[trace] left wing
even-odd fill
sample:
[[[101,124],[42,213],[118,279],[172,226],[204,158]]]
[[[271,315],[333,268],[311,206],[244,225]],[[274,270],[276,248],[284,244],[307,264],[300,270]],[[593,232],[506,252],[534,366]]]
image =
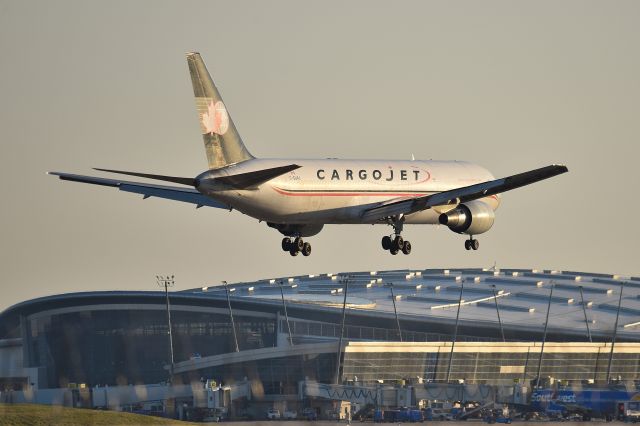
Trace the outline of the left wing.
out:
[[[435,206],[462,203],[504,192],[524,186],[567,172],[568,168],[563,165],[552,165],[495,180],[427,195],[384,204],[365,210],[361,218],[365,221],[375,221],[399,214],[408,214],[427,209]]]
[[[238,174],[228,175],[223,175],[213,178],[213,180],[226,184],[238,189],[247,189],[260,184],[301,167],[295,164],[288,165],[265,169],[256,170]],[[195,187],[196,185],[196,179],[190,178],[167,176],[135,172],[109,169],[95,168],[95,170],[145,178],[172,182]]]
[[[228,205],[212,199],[200,193],[196,190],[192,188],[184,188],[168,186],[148,184],[119,180],[56,172],[48,172],[48,174],[57,176],[62,180],[92,184],[110,187],[115,187],[122,191],[141,194],[144,199],[151,197],[163,198],[178,201],[195,204],[197,208],[204,206],[226,209],[232,209]]]

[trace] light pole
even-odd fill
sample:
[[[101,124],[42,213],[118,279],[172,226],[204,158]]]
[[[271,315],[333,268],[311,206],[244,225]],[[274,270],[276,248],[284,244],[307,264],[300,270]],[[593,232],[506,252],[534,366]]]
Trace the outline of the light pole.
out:
[[[290,326],[289,319],[286,306],[282,284],[283,284],[282,280],[279,280],[279,284],[281,295],[283,308],[287,325],[289,341],[289,346],[293,346],[292,334]]]
[[[393,304],[396,323],[398,329],[398,333],[400,342],[404,341],[403,340],[402,337],[400,324],[397,311],[395,297],[393,289],[393,283],[390,283],[390,286],[391,296]]]
[[[545,324],[544,329],[542,342],[537,372],[536,379],[536,389],[539,389],[541,371],[544,353],[544,349],[546,341],[548,324],[550,309],[553,295],[554,285],[555,285],[554,281],[550,281],[551,285],[548,301]]]
[[[173,287],[175,284],[174,275],[168,276],[162,276],[156,275],[157,285],[165,288],[166,304],[167,321],[168,329],[169,345],[170,365],[170,369],[169,382],[173,383],[174,363],[174,355],[172,335],[172,330],[170,310],[170,304],[168,291],[168,287]]]
[[[610,375],[611,375],[612,361],[614,353],[614,349],[616,341],[617,332],[619,317],[619,312],[620,314],[623,292],[625,282],[623,281],[620,286],[619,302],[618,305],[614,327],[612,339],[610,352],[608,362],[607,372],[606,379],[609,384],[611,380]]]
[[[337,355],[335,380],[335,384],[339,384],[340,371],[341,361],[341,354],[345,323],[346,313],[347,296],[348,290],[348,277],[344,277],[344,295],[342,313],[341,327],[340,332],[338,348]]]
[[[446,383],[449,383],[452,366],[452,359],[454,355],[454,349],[457,338],[459,318],[460,311],[462,300],[465,279],[462,277],[458,304],[455,325],[454,333],[451,347],[448,367],[446,377]]]
[[[498,299],[496,291],[496,288],[495,283],[492,287],[494,298],[497,315],[498,320],[500,328],[503,343],[504,342],[506,342],[504,331],[501,320],[499,308],[498,303]]]
[[[593,343],[591,334],[587,315],[586,310],[583,293],[583,287],[579,286],[580,293],[581,297],[581,303],[585,320],[585,323],[589,340],[590,343]]]
[[[227,281],[221,281],[224,286],[226,293],[226,298],[227,298],[229,314],[231,322],[231,327],[232,329],[235,346],[235,352],[239,352],[239,348],[238,343],[236,331],[234,319],[231,306],[228,285]]]

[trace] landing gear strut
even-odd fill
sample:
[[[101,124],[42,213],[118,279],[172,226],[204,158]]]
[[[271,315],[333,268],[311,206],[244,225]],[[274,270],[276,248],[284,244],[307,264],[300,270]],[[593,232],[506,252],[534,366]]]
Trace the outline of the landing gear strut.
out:
[[[305,257],[311,255],[311,246],[309,242],[304,242],[301,237],[297,237],[293,239],[286,237],[282,239],[281,247],[283,251],[288,251],[291,256],[296,256],[301,252]]]
[[[403,229],[404,217],[401,215],[398,217],[388,220],[388,223],[394,227],[394,236],[384,236],[381,242],[383,250],[388,250],[393,255],[397,255],[400,251],[406,255],[411,254],[411,244],[408,240],[404,240],[401,235],[402,229]]]
[[[470,249],[477,250],[478,250],[479,246],[479,241],[472,238],[474,237],[470,236],[469,240],[465,240],[465,249],[468,250],[472,250]]]

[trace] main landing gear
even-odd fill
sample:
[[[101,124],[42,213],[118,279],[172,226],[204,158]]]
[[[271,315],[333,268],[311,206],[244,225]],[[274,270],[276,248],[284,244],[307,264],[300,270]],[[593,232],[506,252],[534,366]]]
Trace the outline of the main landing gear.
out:
[[[383,249],[389,251],[393,255],[397,255],[400,251],[406,255],[411,254],[411,243],[407,240],[405,240],[400,236],[403,228],[404,219],[403,215],[388,220],[388,223],[394,227],[394,236],[384,236],[381,241]]]
[[[465,249],[468,250],[472,250],[470,249],[477,250],[478,250],[479,246],[479,241],[472,238],[474,237],[470,236],[469,240],[465,240]]]
[[[291,256],[296,256],[301,252],[305,257],[311,255],[311,246],[309,242],[304,242],[301,237],[297,237],[293,239],[286,237],[282,239],[282,247],[283,251],[288,251]]]
[[[397,235],[392,238],[391,236],[384,236],[382,239],[382,245],[383,249],[387,250],[393,255],[397,255],[401,251],[406,255],[411,254],[411,244],[408,240],[404,240],[400,235]]]

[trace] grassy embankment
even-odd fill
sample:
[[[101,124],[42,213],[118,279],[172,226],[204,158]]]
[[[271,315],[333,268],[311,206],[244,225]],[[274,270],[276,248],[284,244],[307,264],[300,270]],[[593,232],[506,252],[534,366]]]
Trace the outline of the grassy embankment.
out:
[[[195,425],[195,423],[184,422],[128,413],[104,411],[32,404],[0,404],[0,426],[24,426],[67,425],[86,425],[90,426],[97,425],[178,425]]]

